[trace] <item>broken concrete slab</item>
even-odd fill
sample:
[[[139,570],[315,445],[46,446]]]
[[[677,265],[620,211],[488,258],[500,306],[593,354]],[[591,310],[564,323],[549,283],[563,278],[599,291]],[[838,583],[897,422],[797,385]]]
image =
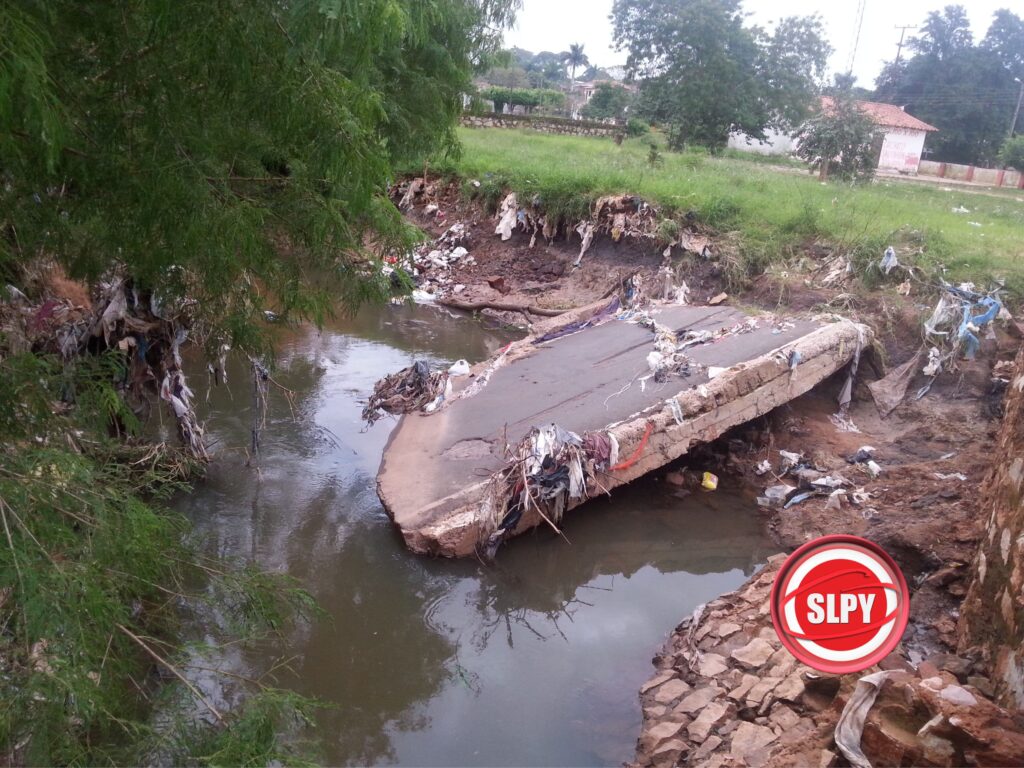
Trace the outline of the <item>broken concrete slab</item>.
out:
[[[730,752],[734,757],[743,759],[756,752],[775,741],[777,737],[770,728],[747,722],[741,722],[736,729],[732,739]]]
[[[378,478],[378,494],[410,549],[420,553],[455,557],[472,555],[486,532],[481,507],[493,476],[507,467],[507,448],[518,443],[533,427],[553,423],[573,432],[604,431],[618,439],[620,457],[629,459],[628,465],[601,474],[601,490],[613,490],[685,454],[694,444],[715,439],[732,426],[748,421],[802,394],[850,362],[872,335],[866,327],[851,322],[801,318],[779,325],[769,316],[750,319],[731,307],[662,306],[649,309],[651,317],[681,338],[687,332],[731,330],[713,343],[688,347],[685,353],[695,365],[689,377],[672,376],[664,383],[638,381],[650,372],[647,359],[653,348],[653,334],[645,327],[617,318],[538,345],[533,338],[517,342],[502,353],[501,362],[494,360],[475,366],[469,377],[459,377],[444,407],[433,414],[411,413],[403,417],[385,450]],[[543,522],[538,510],[529,509],[512,532],[516,535]],[[586,499],[573,499],[567,508],[576,507]],[[584,317],[577,313],[563,320],[578,321]]]

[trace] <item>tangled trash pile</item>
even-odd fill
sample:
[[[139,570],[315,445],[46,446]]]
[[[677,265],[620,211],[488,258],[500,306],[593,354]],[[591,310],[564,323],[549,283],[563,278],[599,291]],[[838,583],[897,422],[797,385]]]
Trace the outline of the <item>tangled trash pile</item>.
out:
[[[534,427],[514,448],[508,449],[510,459],[507,467],[493,476],[481,509],[481,526],[478,553],[492,560],[505,538],[514,531],[525,513],[532,509],[556,531],[569,502],[588,498],[596,487],[599,472],[613,470],[617,465],[619,448],[617,440],[611,432],[588,432],[582,437],[553,423],[543,427]]]
[[[465,286],[453,282],[451,272],[454,266],[472,266],[477,263],[467,248],[470,242],[470,226],[464,222],[456,222],[446,229],[434,242],[421,245],[408,254],[404,260],[394,258],[382,268],[384,276],[390,276],[397,270],[402,270],[411,276],[416,287],[413,296],[414,300],[428,302],[449,291],[453,294],[461,293]]]
[[[401,415],[420,410],[426,413],[432,413],[438,410],[452,394],[452,379],[470,374],[470,366],[466,360],[458,360],[445,370],[432,370],[425,361],[417,361],[413,365],[385,377],[376,382],[373,393],[362,412],[362,417],[370,427],[385,414]],[[489,376],[493,371],[489,369],[483,375]]]
[[[124,375],[114,386],[137,415],[146,412],[150,395],[155,394],[166,403],[175,420],[181,440],[191,456],[201,460],[208,459],[203,429],[195,413],[193,390],[189,387],[183,370],[180,348],[189,336],[191,302],[184,300],[171,307],[155,292],[143,292],[124,276],[116,272],[103,277],[89,296],[84,293],[75,301],[66,297],[46,297],[34,302],[14,286],[7,285],[5,298],[0,303],[0,332],[8,349],[13,352],[32,350],[57,354],[67,366],[78,357],[97,350],[116,350],[125,357]],[[218,361],[210,364],[211,379],[219,384],[225,379],[224,364],[229,347],[221,344]],[[55,265],[44,264],[40,269],[47,273],[59,270]],[[75,396],[69,391],[65,396],[70,403]]]
[[[887,415],[904,400],[911,382],[919,372],[928,378],[912,398],[918,400],[926,396],[941,372],[957,370],[959,359],[971,360],[975,358],[984,334],[993,332],[992,325],[999,316],[1010,317],[999,297],[1001,287],[985,293],[979,293],[971,282],[953,286],[943,282],[939,299],[923,328],[923,345],[911,359],[881,379],[868,385],[877,406],[882,415]]]

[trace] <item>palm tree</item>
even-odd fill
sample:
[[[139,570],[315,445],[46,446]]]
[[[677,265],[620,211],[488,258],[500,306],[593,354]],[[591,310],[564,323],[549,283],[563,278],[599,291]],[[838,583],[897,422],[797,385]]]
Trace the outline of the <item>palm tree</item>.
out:
[[[571,70],[571,86],[575,86],[575,76],[578,67],[589,66],[589,60],[585,53],[583,44],[574,43],[570,45],[570,49],[565,55],[565,61],[569,66]]]

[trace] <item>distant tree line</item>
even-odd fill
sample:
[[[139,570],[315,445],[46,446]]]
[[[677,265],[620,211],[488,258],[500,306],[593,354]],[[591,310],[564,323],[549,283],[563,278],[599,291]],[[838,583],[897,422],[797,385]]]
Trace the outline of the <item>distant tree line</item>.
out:
[[[1021,86],[1014,78],[1024,79],[1024,20],[1007,9],[997,10],[985,37],[975,45],[965,7],[961,5],[948,5],[941,11],[930,12],[921,27],[921,33],[910,40],[908,47],[913,54],[910,58],[889,62],[876,81],[875,100],[904,106],[909,113],[939,128],[939,132],[929,136],[927,145],[936,160],[961,163],[996,164],[1002,146],[1014,131],[1019,131],[1024,123],[1020,118],[1011,126]]]

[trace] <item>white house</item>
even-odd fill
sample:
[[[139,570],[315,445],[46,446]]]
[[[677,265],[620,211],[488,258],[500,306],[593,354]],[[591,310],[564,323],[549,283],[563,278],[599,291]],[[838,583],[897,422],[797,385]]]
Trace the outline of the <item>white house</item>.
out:
[[[938,131],[938,129],[910,115],[900,106],[875,102],[857,101],[858,107],[878,125],[883,135],[883,140],[878,165],[879,170],[884,170],[916,174],[920,163],[926,137],[928,133]],[[825,109],[829,107],[831,100],[826,97],[821,100]]]
[[[883,138],[878,166],[879,170],[917,174],[927,134],[938,129],[910,115],[900,106],[875,102],[857,101],[858,107],[878,125],[882,132]],[[767,141],[760,142],[743,134],[732,134],[729,139],[729,147],[761,154],[789,154],[795,151],[797,143],[792,135],[767,131]],[[833,102],[829,97],[822,97],[822,108],[828,110]]]

